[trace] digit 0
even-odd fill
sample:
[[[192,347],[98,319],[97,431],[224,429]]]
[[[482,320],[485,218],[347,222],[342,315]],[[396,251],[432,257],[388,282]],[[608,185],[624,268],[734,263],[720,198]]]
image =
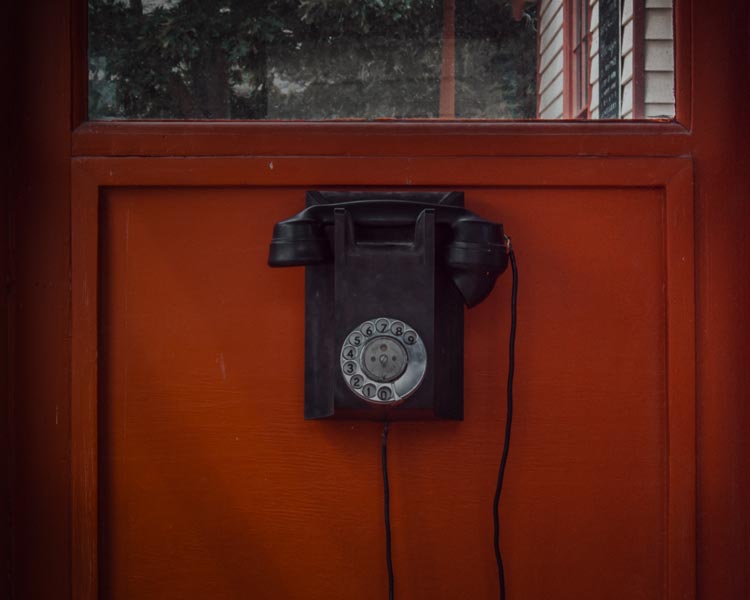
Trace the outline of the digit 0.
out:
[[[392,394],[390,389],[386,387],[381,387],[378,391],[377,396],[378,394],[378,398],[382,401],[387,401],[391,399]]]

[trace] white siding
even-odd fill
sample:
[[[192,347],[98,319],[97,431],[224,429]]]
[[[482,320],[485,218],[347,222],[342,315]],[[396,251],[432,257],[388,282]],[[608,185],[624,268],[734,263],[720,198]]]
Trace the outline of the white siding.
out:
[[[672,19],[671,10],[660,10],[650,9],[646,15],[645,32],[646,39],[672,39]]]
[[[662,117],[669,116],[670,111],[674,114],[674,103],[647,103],[645,109],[645,118],[657,118]]]
[[[590,119],[599,119],[599,83],[598,81],[594,84],[593,84],[591,89],[592,97],[590,113]]]
[[[645,66],[647,71],[673,72],[673,44],[671,40],[647,40],[645,51]]]
[[[645,57],[644,92],[645,100],[644,111],[646,117],[664,117],[671,118],[675,116],[674,93],[674,52],[673,13],[671,0],[645,0]]]
[[[545,113],[549,112],[549,107],[555,104],[556,98],[562,98],[562,94],[558,91],[563,84],[562,79],[563,75],[561,71],[556,76],[541,92],[539,96],[539,103],[540,113]],[[546,117],[549,118],[561,118],[559,117]],[[558,113],[550,113],[554,115]]]
[[[556,87],[552,84],[562,77],[564,59],[562,49],[549,62],[547,67],[543,70],[540,78],[539,89],[540,95],[548,91],[551,86],[554,90]]]
[[[625,119],[633,117],[633,85],[632,80],[622,86],[621,107],[621,117]]]
[[[539,5],[540,22],[539,27],[539,54],[538,58],[539,80],[537,103],[538,109],[538,117],[542,119],[561,119],[563,115],[563,0],[540,0]]]
[[[633,53],[629,53],[625,55],[624,54],[623,59],[621,73],[621,79],[623,86],[631,81],[633,77]]]
[[[563,30],[563,10],[559,9],[550,18],[543,23],[544,27],[540,39],[540,49],[543,54],[548,49],[549,45],[556,36],[562,36]],[[546,13],[542,18],[547,19]],[[562,2],[559,6],[562,7]]]
[[[544,73],[544,72],[549,66],[552,61],[562,54],[563,48],[563,31],[561,28],[555,37],[552,41],[552,46],[547,46],[545,50],[541,52],[540,61],[540,72]],[[554,52],[553,48],[558,50]]]
[[[674,78],[672,72],[647,72],[645,78],[645,100],[646,104],[652,103],[659,104],[669,104],[674,102]]]
[[[622,119],[634,118],[634,87],[636,79],[643,81],[644,117],[674,117],[674,47],[672,17],[672,0],[644,0],[644,24],[645,40],[634,40],[635,23],[634,0],[621,0],[620,43],[620,82],[621,102],[619,114]],[[538,68],[539,72],[537,104],[539,119],[558,119],[563,117],[564,62],[563,47],[563,0],[539,0],[539,45]],[[590,49],[590,76],[591,92],[590,115],[593,120],[599,118],[599,0],[589,0],[591,44]],[[635,73],[634,46],[643,43],[643,73]]]
[[[552,103],[547,106],[544,110],[545,114],[556,115],[559,115],[555,117],[541,117],[553,119],[551,118],[560,119],[564,115],[563,97],[561,92],[553,101]]]
[[[672,16],[672,0],[645,0],[644,22],[645,40],[634,40],[634,0],[621,0],[621,36],[620,45],[621,51],[620,74],[621,96],[620,117],[624,119],[633,118],[635,65],[634,60],[634,44],[644,43],[644,112],[646,117],[674,117],[674,58]],[[591,46],[590,50],[591,62],[590,82],[592,86],[592,95],[590,109],[591,119],[599,119],[599,0],[590,0],[591,20]]]

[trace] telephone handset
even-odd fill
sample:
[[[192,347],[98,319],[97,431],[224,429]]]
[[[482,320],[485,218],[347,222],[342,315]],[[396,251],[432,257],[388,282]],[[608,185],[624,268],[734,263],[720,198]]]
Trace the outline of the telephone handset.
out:
[[[268,262],[271,267],[306,266],[305,417],[445,418],[461,419],[463,415],[463,305],[475,306],[491,292],[497,277],[507,268],[508,258],[503,225],[485,220],[464,208],[462,192],[307,192],[307,209],[275,225]]]

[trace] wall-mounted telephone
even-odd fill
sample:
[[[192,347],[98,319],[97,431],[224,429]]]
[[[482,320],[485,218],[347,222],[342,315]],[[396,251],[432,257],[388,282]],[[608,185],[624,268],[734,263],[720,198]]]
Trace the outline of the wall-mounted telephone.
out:
[[[342,417],[463,419],[463,305],[471,307],[484,300],[509,262],[503,226],[483,219],[464,208],[462,192],[334,192],[308,191],[306,210],[275,225],[268,263],[272,267],[306,266],[305,398],[305,418]]]
[[[483,219],[463,208],[463,193],[345,192],[307,192],[307,209],[275,225],[268,262],[271,267],[306,266],[305,418],[342,417],[383,418],[382,461],[389,600],[394,599],[394,573],[392,565],[387,464],[388,420],[400,418],[463,418],[463,306],[475,306],[487,296],[510,260],[513,273],[510,344],[505,435],[493,505],[494,546],[501,600],[505,599],[505,578],[499,542],[498,509],[511,433],[517,286],[516,258],[501,225]]]

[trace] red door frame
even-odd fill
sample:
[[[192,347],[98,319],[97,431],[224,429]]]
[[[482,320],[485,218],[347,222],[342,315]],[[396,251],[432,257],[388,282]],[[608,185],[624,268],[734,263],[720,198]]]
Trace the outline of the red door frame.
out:
[[[98,442],[101,438],[98,413],[100,383],[98,353],[100,338],[99,300],[90,290],[100,289],[100,263],[102,194],[123,187],[169,188],[286,187],[308,188],[323,180],[332,186],[359,186],[364,179],[372,186],[401,187],[405,184],[430,188],[444,187],[510,189],[529,186],[548,188],[551,195],[560,188],[657,188],[663,190],[664,238],[667,250],[665,266],[666,358],[666,468],[665,600],[693,600],[695,596],[695,379],[693,187],[692,161],[685,157],[636,158],[544,157],[309,157],[302,161],[295,157],[208,157],[193,158],[145,157],[75,157],[72,170],[72,238],[73,320],[71,425],[72,439],[72,584],[76,600],[96,600],[99,587],[98,550],[101,524],[98,491]],[[535,179],[540,171],[548,174],[542,182]]]
[[[695,169],[696,384],[697,550],[695,568],[697,598],[739,600],[750,596],[750,539],[750,469],[748,449],[750,372],[746,367],[750,342],[750,286],[745,259],[750,253],[750,215],[747,141],[750,121],[747,111],[750,10],[742,0],[721,11],[705,3],[678,0],[676,9],[677,123],[187,123],[84,123],[82,109],[85,92],[85,55],[82,51],[85,3],[36,0],[8,8],[12,30],[6,40],[7,54],[13,57],[13,93],[10,106],[12,173],[8,211],[10,218],[8,332],[8,404],[3,424],[10,433],[9,487],[12,491],[8,518],[11,598],[75,598],[80,590],[72,577],[74,499],[70,467],[74,449],[71,384],[81,386],[72,371],[71,328],[71,160],[110,156],[121,164],[131,157],[202,156],[360,156],[467,157],[480,152],[487,157],[691,157]]]

